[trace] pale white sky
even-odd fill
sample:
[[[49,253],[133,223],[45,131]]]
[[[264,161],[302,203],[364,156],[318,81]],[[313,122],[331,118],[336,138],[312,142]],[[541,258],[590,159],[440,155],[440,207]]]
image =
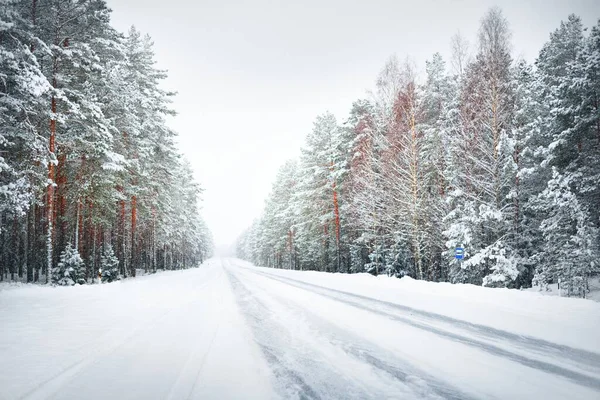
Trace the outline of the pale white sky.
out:
[[[196,178],[205,189],[202,212],[219,246],[229,245],[260,213],[277,170],[284,161],[297,155],[316,115],[329,110],[341,120],[345,119],[353,101],[365,96],[366,90],[371,89],[379,71],[393,53],[402,59],[409,55],[423,71],[424,61],[437,51],[448,57],[450,37],[458,30],[474,44],[480,19],[490,6],[499,5],[508,19],[513,33],[514,55],[532,61],[552,30],[572,12],[581,16],[586,26],[592,26],[600,16],[600,0],[507,0],[501,1],[473,0],[413,0],[312,0],[296,1],[254,0],[106,0],[113,10],[112,25],[124,32],[132,25],[153,37],[158,66],[169,71],[166,88],[178,91],[173,107],[180,114],[169,123],[180,135],[180,147],[195,169]]]

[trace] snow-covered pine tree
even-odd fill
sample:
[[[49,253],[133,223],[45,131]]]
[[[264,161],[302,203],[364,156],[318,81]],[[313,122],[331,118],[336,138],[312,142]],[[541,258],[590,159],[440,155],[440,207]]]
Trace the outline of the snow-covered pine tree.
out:
[[[491,9],[482,19],[477,56],[471,60],[464,38],[453,39],[453,77],[447,75],[439,54],[426,64],[427,79],[421,84],[393,57],[386,63],[370,101],[355,102],[346,125],[339,128],[332,117],[319,116],[298,164],[297,184],[291,197],[285,191],[285,179],[278,177],[262,215],[239,240],[239,254],[257,263],[282,268],[288,251],[285,233],[293,223],[300,268],[379,272],[385,270],[397,276],[408,274],[425,279],[480,284],[499,287],[519,287],[556,282],[560,277],[565,294],[586,295],[588,277],[597,272],[600,222],[600,159],[597,146],[600,141],[600,121],[598,108],[600,63],[600,26],[594,27],[586,39],[579,17],[571,16],[552,36],[541,52],[535,68],[522,61],[513,64],[510,51],[508,24],[499,9]],[[461,264],[453,258],[455,246],[465,246],[467,258]],[[340,229],[341,245],[333,252],[335,226]],[[341,172],[332,182],[331,159]],[[339,262],[347,259],[348,268],[340,269]],[[334,259],[345,242],[347,250]],[[339,212],[341,223],[333,225]]]
[[[418,91],[414,69],[408,62],[400,70],[402,79],[393,110],[393,119],[387,137],[387,148],[383,155],[383,184],[389,196],[384,212],[386,224],[392,236],[395,247],[401,248],[402,256],[408,251],[408,257],[404,257],[403,270],[409,271],[412,277],[422,279],[429,274],[429,254],[426,246],[428,232],[426,228],[429,224],[428,189],[425,183],[426,178],[424,164],[424,146],[425,140],[421,125],[423,121],[421,98]],[[399,260],[399,253],[395,253],[394,258]]]
[[[178,268],[193,265],[210,254],[211,242],[210,234],[197,214],[199,190],[176,148],[175,133],[166,126],[165,116],[171,114],[168,106],[170,94],[160,87],[166,73],[155,68],[151,39],[133,31],[125,38],[110,26],[110,11],[103,0],[57,1],[0,0],[0,210],[0,280],[7,277],[7,265],[11,272],[10,279],[19,279],[26,270],[28,281],[36,280],[59,261],[59,254],[53,249],[64,249],[70,241],[86,262],[86,278],[93,277],[99,265],[103,240],[112,242],[123,269],[132,274],[135,268],[155,269],[159,267]]]
[[[455,96],[456,88],[456,81],[447,74],[444,59],[437,52],[426,64],[427,80],[420,90],[422,97],[422,119],[421,128],[423,132],[423,166],[427,200],[428,216],[426,230],[426,246],[429,250],[429,274],[426,279],[437,281],[447,279],[448,273],[448,258],[442,255],[445,249],[443,231],[443,220],[447,213],[447,199],[449,184],[447,176],[450,159],[449,149],[450,133],[446,126],[448,114],[452,112],[452,101]],[[461,70],[462,61],[458,60],[456,66]]]
[[[592,272],[598,268],[598,249],[597,244],[598,230],[590,220],[589,211],[582,205],[573,191],[574,185],[569,180],[572,176],[561,176],[554,167],[552,179],[548,183],[546,190],[538,197],[544,205],[551,202],[552,206],[547,209],[547,216],[542,222],[540,228],[543,235],[543,242],[540,252],[532,257],[539,263],[534,279],[534,285],[547,288],[548,283],[557,282],[563,293],[568,296],[576,295],[584,298],[589,289],[588,280]]]
[[[341,240],[342,222],[339,215],[339,198],[340,185],[346,172],[347,157],[344,149],[343,130],[339,127],[335,118],[330,112],[316,118],[313,130],[307,137],[306,146],[303,150],[300,162],[299,183],[299,198],[302,208],[299,212],[299,227],[297,243],[300,249],[301,259],[310,269],[318,269],[330,271],[338,271],[341,267]]]
[[[394,203],[392,191],[388,190],[386,183],[389,178],[390,164],[387,156],[391,155],[389,135],[393,130],[394,116],[394,106],[403,84],[401,66],[395,54],[385,64],[376,81],[376,90],[372,95],[373,112],[372,151],[374,156],[372,162],[373,179],[370,179],[369,189],[372,200],[369,207],[371,211],[373,223],[372,229],[375,233],[370,250],[367,270],[372,273],[377,274],[384,271],[389,275],[404,276],[407,272],[405,258],[399,259],[397,233],[394,220],[388,213],[390,204]]]
[[[377,274],[379,269],[377,261],[372,265],[369,257],[377,244],[378,229],[377,216],[381,207],[381,198],[378,194],[378,187],[377,164],[379,155],[375,140],[376,131],[374,109],[372,103],[367,100],[359,100],[354,103],[344,127],[349,132],[348,155],[348,174],[345,191],[347,222],[347,231],[350,261],[349,266],[351,272],[360,272],[365,271]]]
[[[112,245],[105,243],[103,247],[103,251],[101,257],[100,265],[101,271],[101,278],[102,282],[112,282],[116,280],[120,279],[118,267],[119,267],[119,262],[113,251]]]
[[[262,231],[264,243],[271,250],[269,255],[267,265],[279,268],[286,268],[295,269],[297,261],[297,251],[295,242],[296,208],[295,201],[297,165],[296,161],[288,161],[279,170],[272,188],[272,191],[266,202],[264,212],[263,220],[264,228]]]
[[[584,37],[582,24],[579,17],[572,15],[550,36],[550,41],[544,46],[537,61],[540,79],[544,84],[543,100],[549,110],[543,132],[543,141],[537,150],[542,160],[541,164],[546,176],[551,175],[544,190],[532,200],[532,209],[536,211],[541,221],[539,227],[543,241],[537,254],[531,257],[537,262],[534,282],[542,287],[560,279],[566,294],[584,296],[588,288],[588,277],[598,266],[593,262],[599,258],[599,213],[597,205],[600,198],[600,159],[597,149],[600,142],[600,121],[597,100],[599,94],[597,79],[599,64],[596,60],[599,54],[598,28],[594,29],[588,38]]]
[[[479,33],[479,52],[474,62],[468,67],[462,89],[461,114],[459,131],[461,138],[453,149],[456,173],[448,221],[452,221],[446,231],[449,257],[455,246],[464,245],[467,257],[463,263],[452,261],[451,280],[495,286],[512,286],[519,273],[514,251],[513,220],[513,203],[507,198],[515,181],[514,177],[512,128],[514,93],[511,64],[508,23],[498,8],[492,8],[482,21]]]
[[[512,136],[514,141],[514,156],[515,182],[508,197],[513,201],[514,221],[515,252],[519,260],[519,275],[515,283],[515,287],[529,287],[532,281],[536,264],[532,257],[539,252],[542,238],[539,229],[540,219],[534,203],[536,196],[544,190],[547,179],[547,169],[541,165],[542,161],[538,148],[544,143],[542,132],[548,109],[542,102],[542,87],[539,82],[538,75],[532,66],[521,60],[514,66],[515,91],[514,120]]]
[[[40,64],[32,52],[34,47],[40,45],[39,38],[35,36],[31,20],[22,14],[21,1],[15,0],[0,0],[0,7],[0,222],[0,277],[1,282],[9,271],[11,279],[22,278],[26,273],[26,281],[34,280],[34,267],[38,252],[32,250],[28,245],[36,239],[28,222],[35,219],[33,208],[38,206],[37,198],[47,182],[45,166],[48,159],[47,149],[43,138],[36,131],[37,127],[48,115],[46,106],[49,102],[50,85],[42,72]]]

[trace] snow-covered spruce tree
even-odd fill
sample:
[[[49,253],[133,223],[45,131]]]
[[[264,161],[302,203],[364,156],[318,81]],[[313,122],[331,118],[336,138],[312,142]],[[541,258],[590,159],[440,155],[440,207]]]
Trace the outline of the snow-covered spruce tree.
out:
[[[568,296],[575,295],[584,297],[588,289],[588,281],[590,274],[597,266],[598,260],[596,256],[598,251],[596,244],[598,231],[589,219],[589,211],[582,205],[572,190],[573,186],[568,177],[561,176],[554,168],[553,177],[549,182],[546,190],[538,197],[544,205],[552,201],[552,205],[547,211],[547,216],[542,222],[540,229],[543,235],[542,251],[532,257],[539,263],[533,283],[546,289],[549,282],[558,282],[563,292]]]
[[[539,228],[541,220],[535,204],[536,196],[544,190],[548,179],[547,172],[547,167],[542,166],[542,159],[538,150],[544,143],[542,132],[545,125],[544,121],[548,113],[548,108],[542,102],[542,89],[537,74],[532,66],[521,59],[514,68],[515,90],[513,136],[514,144],[514,155],[515,183],[512,188],[509,196],[513,203],[514,216],[515,254],[518,259],[519,276],[515,282],[515,287],[530,287],[532,282],[536,263],[532,257],[542,251],[540,247],[542,238]]]
[[[118,267],[119,267],[119,262],[117,258],[114,253],[112,246],[109,244],[105,244],[103,247],[103,251],[101,257],[100,265],[101,271],[101,278],[102,282],[112,282],[120,279]]]
[[[584,296],[588,288],[588,276],[598,268],[594,261],[600,257],[598,232],[600,227],[598,204],[600,197],[600,158],[597,148],[600,138],[600,120],[597,101],[600,91],[597,81],[600,65],[597,59],[600,55],[600,42],[598,27],[594,28],[588,38],[584,37],[581,19],[572,14],[550,37],[550,41],[544,46],[537,61],[538,70],[545,89],[543,99],[549,110],[543,131],[543,141],[537,150],[541,160],[542,174],[551,175],[544,190],[531,201],[531,208],[536,211],[540,221],[539,229],[544,239],[540,246],[540,251],[532,257],[537,264],[534,282],[542,287],[560,280],[565,294]]]
[[[66,286],[71,286],[77,284],[86,284],[85,275],[85,265],[77,249],[73,247],[71,243],[68,243],[66,247],[60,255],[59,261],[56,267],[52,271],[52,283],[57,285]]]

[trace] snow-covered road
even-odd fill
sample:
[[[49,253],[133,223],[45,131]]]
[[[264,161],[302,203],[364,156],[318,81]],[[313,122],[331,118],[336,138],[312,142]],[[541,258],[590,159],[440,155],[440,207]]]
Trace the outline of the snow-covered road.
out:
[[[347,275],[275,270],[254,267],[235,259],[213,259],[198,269],[164,273],[111,284],[68,288],[25,287],[0,291],[0,399],[258,399],[269,398],[332,399],[414,399],[427,398],[472,399],[492,398],[505,399],[600,399],[600,304],[583,300],[546,297],[533,293],[372,277],[367,275]]]

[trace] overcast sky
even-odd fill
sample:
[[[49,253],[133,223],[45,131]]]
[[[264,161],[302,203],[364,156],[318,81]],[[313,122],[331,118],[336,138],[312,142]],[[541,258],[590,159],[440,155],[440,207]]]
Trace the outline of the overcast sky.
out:
[[[427,1],[375,0],[231,1],[222,0],[107,0],[113,10],[112,23],[118,30],[125,31],[132,25],[153,37],[158,66],[170,72],[165,88],[178,91],[173,108],[179,113],[169,124],[180,133],[180,147],[195,169],[196,177],[204,188],[203,214],[219,246],[229,245],[260,213],[278,168],[286,160],[297,156],[316,115],[329,110],[343,121],[353,101],[365,97],[387,59],[394,53],[401,59],[410,56],[420,70],[424,71],[424,61],[437,51],[449,57],[450,37],[459,30],[474,45],[480,19],[490,6],[499,5],[508,19],[513,33],[513,55],[532,61],[552,30],[571,13],[580,14],[586,26],[592,26],[600,16],[600,0]]]

